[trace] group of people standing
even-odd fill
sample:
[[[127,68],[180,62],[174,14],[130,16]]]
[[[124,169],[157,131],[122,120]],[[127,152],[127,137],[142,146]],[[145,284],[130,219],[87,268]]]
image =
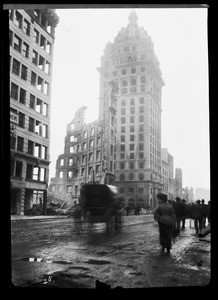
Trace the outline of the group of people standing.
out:
[[[166,194],[160,193],[157,196],[159,204],[154,211],[154,219],[158,222],[159,228],[159,233],[160,243],[162,246],[162,251],[167,250],[167,253],[169,253],[172,246],[172,237],[180,233],[181,223],[184,230],[185,226],[186,217],[194,220],[195,229],[197,234],[202,233],[202,230],[206,223],[207,218],[210,226],[210,200],[207,205],[204,203],[204,199],[202,199],[202,204],[199,199],[193,204],[187,204],[185,199],[176,198],[176,201],[168,201]]]

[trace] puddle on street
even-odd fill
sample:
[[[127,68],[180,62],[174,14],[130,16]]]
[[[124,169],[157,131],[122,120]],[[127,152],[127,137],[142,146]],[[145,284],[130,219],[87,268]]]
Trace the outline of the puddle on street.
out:
[[[112,262],[104,260],[100,260],[88,259],[90,260],[85,261],[85,263],[91,264],[102,265],[109,264]]]

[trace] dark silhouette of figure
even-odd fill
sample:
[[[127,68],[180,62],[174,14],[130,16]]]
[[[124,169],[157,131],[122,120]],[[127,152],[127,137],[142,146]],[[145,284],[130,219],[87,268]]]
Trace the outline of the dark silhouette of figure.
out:
[[[159,205],[157,207],[154,211],[154,219],[158,222],[159,228],[159,233],[160,243],[162,246],[162,251],[166,250],[164,249],[166,248],[167,249],[167,253],[170,253],[170,250],[172,246],[172,243],[173,227],[176,221],[176,217],[174,209],[168,202],[167,204],[167,195],[162,193],[158,193],[157,197],[159,201]]]

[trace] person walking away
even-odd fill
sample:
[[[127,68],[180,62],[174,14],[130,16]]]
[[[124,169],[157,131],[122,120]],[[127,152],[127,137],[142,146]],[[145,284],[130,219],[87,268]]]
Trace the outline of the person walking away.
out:
[[[207,213],[207,204],[206,206],[205,201],[203,198],[201,202],[202,210],[202,214],[203,212],[202,219],[202,226],[203,228],[206,227],[206,223]]]
[[[181,204],[180,199],[181,201],[180,197],[176,197],[176,203],[174,200],[173,205],[173,207],[175,211],[176,219],[175,229],[175,233],[177,236],[180,232],[181,215]]]
[[[164,252],[166,247],[167,253],[170,253],[170,249],[172,248],[172,241],[173,227],[176,222],[176,217],[174,209],[168,202],[167,204],[167,195],[162,193],[156,194],[159,201],[159,204],[154,211],[154,218],[156,222],[157,220],[159,227],[159,237],[160,243],[162,246],[162,251]]]
[[[194,219],[194,225],[196,232],[197,235],[202,233],[202,226],[203,214],[202,207],[200,203],[200,200],[197,200],[194,204],[190,206],[190,210],[189,214],[190,218]]]
[[[181,210],[180,208],[181,212],[181,217],[182,225],[182,229],[185,229],[185,223],[187,216],[188,210],[187,212],[187,207],[186,200],[184,199],[182,199],[181,206]]]

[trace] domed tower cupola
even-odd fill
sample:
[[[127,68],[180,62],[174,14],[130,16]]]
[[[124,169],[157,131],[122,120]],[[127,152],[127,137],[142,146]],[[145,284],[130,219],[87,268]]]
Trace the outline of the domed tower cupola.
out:
[[[136,24],[138,19],[138,17],[134,10],[133,9],[129,15],[128,20],[129,20],[129,24]]]

